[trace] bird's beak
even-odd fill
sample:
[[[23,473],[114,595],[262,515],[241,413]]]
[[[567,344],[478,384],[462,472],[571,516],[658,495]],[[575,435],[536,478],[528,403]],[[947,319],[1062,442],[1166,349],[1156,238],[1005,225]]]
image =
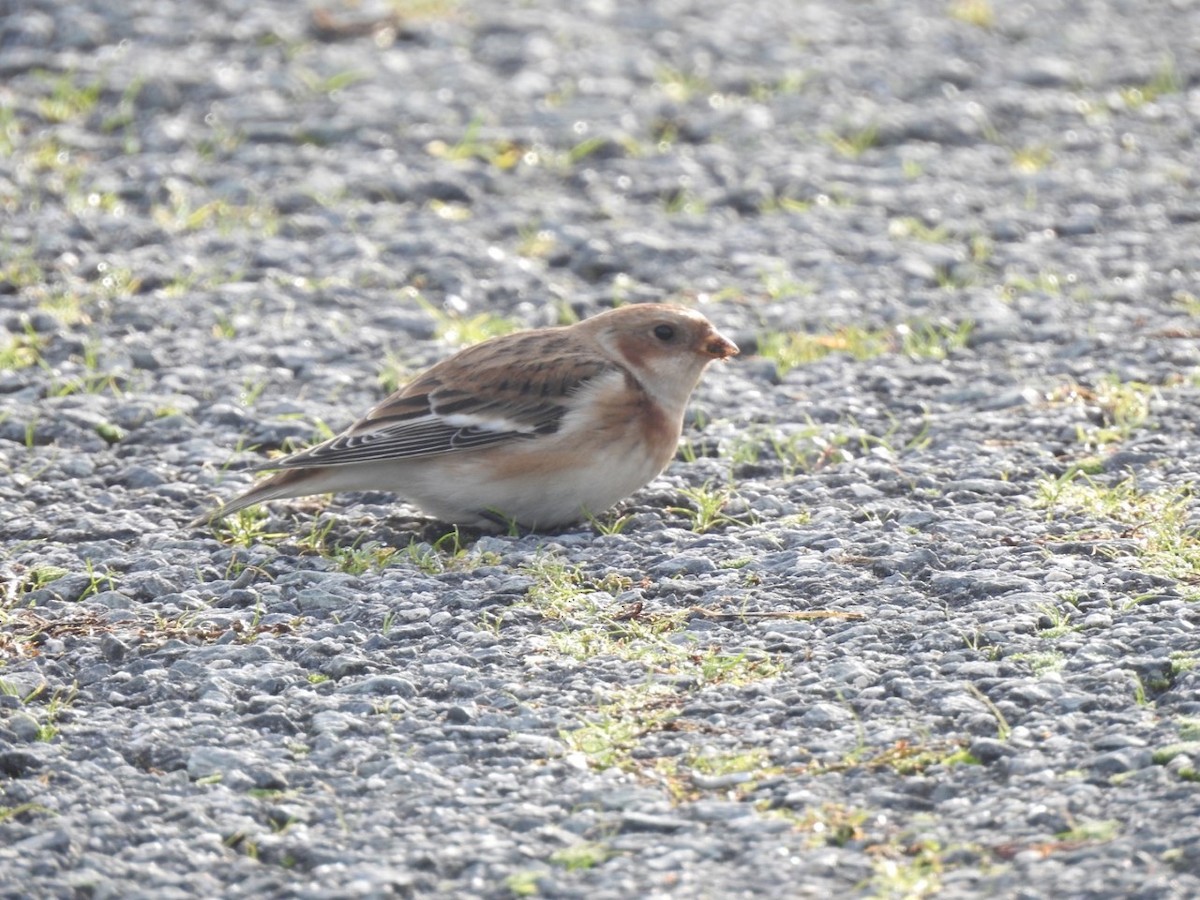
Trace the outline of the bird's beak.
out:
[[[714,331],[707,341],[704,346],[704,351],[715,359],[725,359],[737,355],[740,351],[736,344],[718,333]]]

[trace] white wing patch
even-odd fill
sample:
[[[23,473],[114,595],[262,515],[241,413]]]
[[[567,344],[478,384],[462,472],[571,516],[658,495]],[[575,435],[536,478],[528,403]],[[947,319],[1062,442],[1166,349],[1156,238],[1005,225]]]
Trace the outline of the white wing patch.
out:
[[[441,414],[437,416],[446,425],[455,428],[472,428],[490,432],[533,433],[537,430],[533,424],[499,417],[492,415],[487,415],[464,413]]]

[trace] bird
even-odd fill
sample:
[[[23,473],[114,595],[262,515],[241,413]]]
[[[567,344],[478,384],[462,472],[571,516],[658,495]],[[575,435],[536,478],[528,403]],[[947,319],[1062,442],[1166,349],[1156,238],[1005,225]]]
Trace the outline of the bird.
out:
[[[676,453],[687,403],[709,363],[737,355],[740,349],[698,311],[676,305],[645,303],[618,307],[571,324],[510,333],[466,347],[417,376],[339,434],[315,446],[256,467],[253,471],[278,470],[235,498],[193,520],[192,527],[214,523],[235,512],[266,501],[342,491],[385,491],[397,494],[436,520],[486,531],[536,532],[561,527],[598,515],[643,487],[664,470]]]

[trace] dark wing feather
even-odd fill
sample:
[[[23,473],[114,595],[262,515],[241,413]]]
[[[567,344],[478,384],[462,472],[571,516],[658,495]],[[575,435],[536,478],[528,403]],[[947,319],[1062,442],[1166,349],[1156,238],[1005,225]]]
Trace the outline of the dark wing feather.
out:
[[[558,341],[530,340],[534,338],[557,338],[552,331],[515,336],[524,340],[498,339],[463,351],[440,364],[380,404],[342,434],[318,446],[260,467],[267,470],[350,464],[423,457],[475,449],[554,433],[569,408],[569,397],[585,383],[617,366],[601,358],[581,359]]]

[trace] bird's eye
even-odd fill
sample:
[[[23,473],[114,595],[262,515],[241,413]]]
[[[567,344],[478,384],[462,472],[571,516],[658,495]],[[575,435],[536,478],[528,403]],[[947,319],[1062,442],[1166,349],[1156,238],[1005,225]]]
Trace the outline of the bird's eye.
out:
[[[654,329],[654,333],[655,337],[664,342],[669,341],[674,337],[675,331],[673,327],[667,324],[659,324]]]

